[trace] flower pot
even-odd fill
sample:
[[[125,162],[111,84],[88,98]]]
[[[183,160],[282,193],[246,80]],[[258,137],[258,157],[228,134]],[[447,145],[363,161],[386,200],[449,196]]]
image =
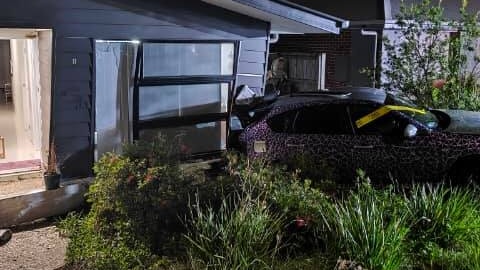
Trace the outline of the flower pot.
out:
[[[60,182],[60,175],[58,174],[45,174],[44,177],[45,189],[48,190],[53,190],[59,188]]]

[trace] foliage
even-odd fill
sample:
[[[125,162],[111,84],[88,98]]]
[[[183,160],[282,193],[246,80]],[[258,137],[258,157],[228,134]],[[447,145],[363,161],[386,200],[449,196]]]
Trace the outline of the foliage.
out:
[[[308,254],[285,260],[277,260],[274,265],[273,269],[280,270],[302,269],[303,270],[331,270],[334,264],[328,256],[327,258],[324,254],[317,253],[313,254]]]
[[[310,180],[301,178],[298,170],[293,172],[288,170],[284,167],[272,165],[260,160],[247,160],[243,157],[235,154],[228,156],[229,160],[230,174],[238,176],[238,180],[242,186],[246,185],[262,194],[265,198],[284,218],[285,235],[284,239],[283,252],[292,255],[307,252],[312,249],[317,249],[322,246],[324,249],[327,242],[324,238],[329,236],[325,232],[329,230],[324,211],[330,206],[329,197],[319,189],[313,186]]]
[[[403,269],[407,264],[407,257],[403,242],[408,231],[404,223],[404,215],[400,209],[392,206],[396,196],[391,188],[383,190],[375,190],[370,184],[369,179],[365,176],[363,172],[359,171],[359,182],[357,188],[351,191],[346,198],[337,201],[330,218],[333,226],[338,251],[340,255],[354,261],[360,262],[369,269]]]
[[[255,269],[259,268],[278,269],[280,260],[284,264],[298,264],[297,256],[303,256],[317,252],[327,241],[322,240],[328,235],[328,226],[324,217],[324,208],[328,207],[328,197],[312,186],[310,180],[301,180],[297,172],[289,172],[283,167],[271,165],[261,160],[248,160],[238,154],[231,154],[227,157],[229,161],[227,170],[234,183],[235,191],[225,196],[220,208],[210,207],[199,207],[197,203],[192,209],[189,226],[190,230],[187,235],[191,265],[195,268],[230,269]],[[306,260],[302,265],[308,265]]]
[[[168,262],[152,254],[150,250],[141,243],[125,234],[120,234],[110,239],[106,239],[94,231],[92,221],[78,214],[70,214],[61,222],[60,227],[70,239],[67,250],[66,257],[67,269],[162,269],[161,266],[166,266]]]
[[[283,217],[274,213],[266,201],[260,196],[252,194],[249,189],[235,194],[224,199],[219,209],[215,211],[212,207],[201,207],[199,201],[192,207],[190,216],[189,233],[185,236],[189,244],[189,253],[193,269],[270,269],[273,261],[277,255],[280,241]]]
[[[407,218],[406,222],[411,227],[407,238],[413,258],[413,262],[420,262],[430,267],[453,269],[476,269],[480,264],[478,253],[480,246],[480,204],[478,198],[471,190],[457,187],[448,187],[441,185],[436,186],[428,185],[415,185],[405,198]]]
[[[480,27],[478,23],[478,14],[470,14],[467,10],[468,1],[464,1],[459,11],[461,17],[459,21],[451,21],[445,18],[444,10],[441,1],[434,5],[430,0],[424,0],[420,3],[408,5],[402,2],[400,13],[397,17],[397,24],[400,28],[396,33],[400,37],[393,40],[384,38],[384,48],[386,55],[386,67],[383,71],[384,80],[383,85],[387,90],[400,90],[421,106],[428,107],[480,110],[479,66],[480,60],[475,51],[475,43],[480,37]],[[457,30],[457,33],[450,33]]]
[[[208,194],[215,194],[215,190],[210,190],[207,181],[203,178],[201,173],[191,172],[181,169],[172,143],[167,142],[161,137],[149,143],[139,142],[125,147],[125,155],[107,154],[95,165],[96,180],[91,186],[87,195],[87,200],[91,205],[90,211],[84,218],[76,217],[67,218],[64,222],[64,231],[71,239],[67,253],[67,261],[71,264],[86,264],[88,269],[123,269],[148,268],[156,263],[158,256],[173,255],[177,256],[184,252],[183,247],[179,244],[184,228],[179,215],[187,213],[187,205],[189,194],[205,189]],[[72,222],[76,218],[79,222]]]
[[[332,167],[324,160],[319,160],[312,155],[308,153],[303,153],[299,154],[295,154],[289,161],[289,166],[293,171],[297,171],[300,177],[314,180],[315,183],[322,182],[333,179],[336,179],[335,173]]]
[[[478,269],[480,265],[480,219],[480,202],[475,190],[463,188],[417,184],[403,190],[391,185],[381,189],[372,187],[367,176],[360,170],[356,188],[331,197],[296,172],[258,160],[253,161],[236,154],[228,154],[227,174],[213,181],[206,180],[195,169],[187,170],[174,159],[169,158],[171,151],[157,147],[170,147],[168,143],[156,141],[150,145],[142,143],[127,147],[124,156],[108,154],[96,166],[97,179],[87,196],[92,210],[84,216],[72,214],[62,221],[63,232],[70,238],[67,254],[67,264],[82,269],[183,269],[187,266],[172,266],[171,260],[185,262],[193,269],[332,269],[338,259],[371,269],[436,269]]]

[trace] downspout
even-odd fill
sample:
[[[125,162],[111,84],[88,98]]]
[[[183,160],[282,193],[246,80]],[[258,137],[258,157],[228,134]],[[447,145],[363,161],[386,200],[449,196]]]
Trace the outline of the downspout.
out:
[[[373,88],[377,87],[376,86],[376,79],[377,63],[377,59],[378,41],[378,33],[375,31],[370,31],[362,29],[361,31],[361,35],[366,36],[374,36],[375,41],[374,46],[373,67],[374,65],[373,74]]]
[[[272,44],[277,43],[279,39],[280,38],[278,33],[270,33],[269,43]]]

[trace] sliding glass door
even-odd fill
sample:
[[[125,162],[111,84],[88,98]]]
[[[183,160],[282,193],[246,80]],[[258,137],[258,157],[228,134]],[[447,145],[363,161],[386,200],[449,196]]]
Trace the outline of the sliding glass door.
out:
[[[95,159],[100,158],[105,152],[115,152],[120,153],[123,144],[131,141],[132,137],[132,106],[136,55],[138,48],[138,43],[116,41],[95,41],[95,68],[96,72],[95,103]]]
[[[188,155],[196,155],[225,150],[227,137],[227,124],[229,99],[234,75],[235,43],[191,43],[179,42],[175,43],[161,42],[149,42],[142,45],[139,51],[139,70],[136,90],[134,96],[134,124],[134,133],[136,138],[143,140],[149,140],[161,134],[179,143],[180,149]]]
[[[236,46],[231,42],[144,42],[96,41],[96,93],[95,97],[96,159],[106,152],[120,152],[122,144],[134,140],[150,140],[157,136],[165,136],[179,144],[179,149],[189,156],[195,156],[225,150],[227,146],[228,111],[234,77],[234,65],[236,57]]]

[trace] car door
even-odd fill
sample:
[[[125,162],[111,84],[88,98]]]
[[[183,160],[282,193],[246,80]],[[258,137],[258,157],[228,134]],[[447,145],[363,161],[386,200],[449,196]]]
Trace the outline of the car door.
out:
[[[268,125],[268,128],[260,128],[265,132],[257,132],[256,136],[260,139],[253,142],[253,147],[255,152],[260,152],[265,151],[264,159],[276,162],[278,161],[284,163],[289,162],[290,158],[294,154],[288,152],[292,150],[287,147],[287,141],[289,141],[289,137],[292,133],[294,118],[295,120],[298,113],[298,109],[292,109],[279,114],[277,114],[267,119],[265,123],[260,123],[262,124]],[[256,150],[255,148],[260,148]]]
[[[376,180],[383,181],[388,180],[392,178],[396,180],[405,181],[415,180],[417,176],[421,175],[425,167],[427,166],[425,157],[428,153],[428,145],[424,143],[429,134],[420,132],[417,136],[409,139],[404,136],[404,130],[408,124],[415,126],[419,130],[423,130],[417,124],[409,120],[409,118],[399,112],[393,111],[371,122],[360,128],[355,125],[356,121],[378,109],[379,105],[365,104],[349,105],[349,111],[354,128],[355,134],[353,141],[352,154],[353,163],[356,168],[364,170],[368,176]]]
[[[286,138],[287,158],[298,160],[312,164],[315,164],[318,169],[328,171],[328,176],[337,179],[344,179],[352,176],[351,157],[350,150],[352,146],[353,130],[349,119],[346,105],[342,104],[321,104],[303,107],[297,111],[290,134]]]

